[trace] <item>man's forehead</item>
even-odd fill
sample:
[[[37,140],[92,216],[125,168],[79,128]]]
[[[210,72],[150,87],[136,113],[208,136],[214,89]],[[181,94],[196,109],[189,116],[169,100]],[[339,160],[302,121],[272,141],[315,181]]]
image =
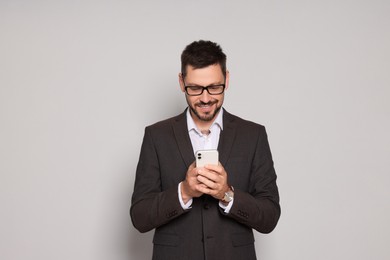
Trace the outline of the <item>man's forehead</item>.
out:
[[[224,80],[224,75],[222,72],[221,68],[218,63],[217,65],[211,65],[204,68],[198,68],[188,67],[185,77],[186,80],[193,81],[219,81]]]
[[[199,68],[195,68],[195,67],[191,65],[187,65],[186,67],[186,71],[187,73],[191,71],[195,71],[207,69],[220,70],[218,71],[222,72],[222,69],[220,64],[218,63],[214,64],[212,64],[205,67]]]

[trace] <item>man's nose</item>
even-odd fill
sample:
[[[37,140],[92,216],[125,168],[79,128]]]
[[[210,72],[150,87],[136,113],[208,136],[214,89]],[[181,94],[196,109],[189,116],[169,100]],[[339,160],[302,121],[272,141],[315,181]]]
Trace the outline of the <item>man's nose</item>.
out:
[[[205,103],[209,102],[211,99],[211,97],[207,90],[208,89],[204,89],[201,95],[200,96],[200,100]]]

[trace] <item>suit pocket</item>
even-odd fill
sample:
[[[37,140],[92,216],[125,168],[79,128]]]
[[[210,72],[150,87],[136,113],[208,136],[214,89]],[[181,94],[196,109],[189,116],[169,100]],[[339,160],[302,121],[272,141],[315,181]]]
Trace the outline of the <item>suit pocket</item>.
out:
[[[248,245],[253,244],[255,240],[254,241],[254,236],[252,232],[248,233],[244,233],[232,234],[232,243],[234,247],[236,247]]]
[[[172,246],[178,246],[180,241],[179,237],[178,236],[173,234],[155,233],[153,240],[153,242],[155,245]]]

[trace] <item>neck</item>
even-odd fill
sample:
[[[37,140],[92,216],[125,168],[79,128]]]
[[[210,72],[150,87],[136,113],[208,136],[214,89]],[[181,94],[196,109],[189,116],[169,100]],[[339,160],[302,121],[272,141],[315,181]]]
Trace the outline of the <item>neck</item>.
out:
[[[201,133],[206,136],[208,136],[211,132],[209,129],[207,130],[201,130]]]
[[[203,132],[208,133],[211,126],[217,116],[212,119],[213,120],[208,121],[200,120],[196,115],[195,116],[191,110],[190,113],[190,114],[195,124],[200,131],[204,134],[205,133]]]

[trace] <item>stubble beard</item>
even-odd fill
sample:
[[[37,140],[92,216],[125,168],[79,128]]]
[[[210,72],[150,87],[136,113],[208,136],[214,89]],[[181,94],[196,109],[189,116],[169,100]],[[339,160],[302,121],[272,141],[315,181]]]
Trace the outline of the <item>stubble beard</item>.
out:
[[[213,101],[206,103],[201,102],[196,104],[193,106],[187,101],[188,104],[193,114],[200,120],[205,122],[209,122],[213,120],[220,110],[221,108],[221,106],[217,106],[215,110],[208,114],[202,115],[196,110],[196,106],[200,104],[203,105],[213,105],[218,103],[218,101]]]

